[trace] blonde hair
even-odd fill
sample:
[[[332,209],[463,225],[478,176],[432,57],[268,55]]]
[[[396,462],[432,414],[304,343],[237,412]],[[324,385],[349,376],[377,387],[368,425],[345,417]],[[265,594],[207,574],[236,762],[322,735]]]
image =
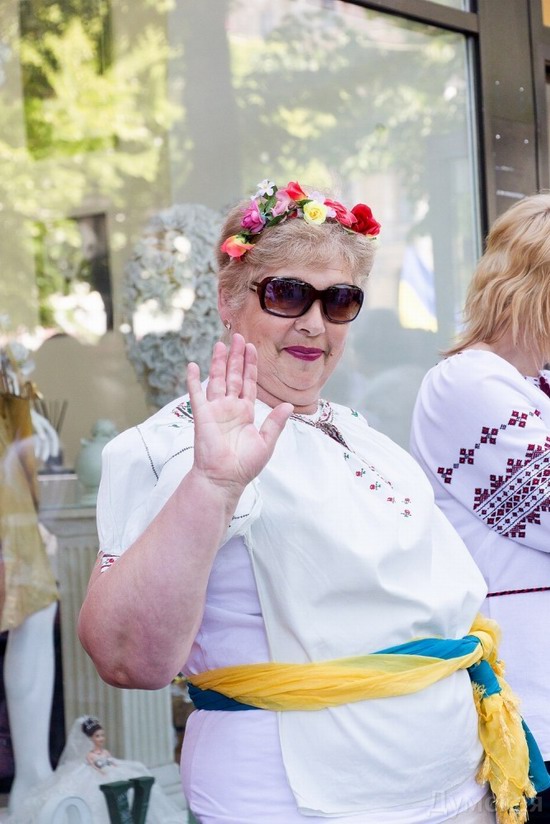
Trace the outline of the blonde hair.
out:
[[[297,278],[303,272],[338,262],[344,272],[350,275],[354,283],[362,285],[369,275],[374,261],[374,242],[363,235],[348,231],[338,223],[326,222],[320,225],[312,225],[299,218],[293,218],[263,230],[251,249],[241,258],[231,258],[219,248],[228,237],[239,233],[244,209],[248,206],[250,201],[243,201],[231,209],[222,228],[217,249],[217,256],[219,284],[224,293],[227,304],[233,311],[240,309],[244,303],[251,283],[269,275],[284,267],[294,266]]]
[[[445,355],[452,355],[475,343],[483,342],[489,344],[497,341],[510,329],[513,343],[533,348],[538,355],[547,351],[550,338],[550,193],[540,193],[522,199],[511,207],[495,221],[487,237],[486,249],[477,266],[468,290],[464,311],[465,327],[453,347],[446,351]]]

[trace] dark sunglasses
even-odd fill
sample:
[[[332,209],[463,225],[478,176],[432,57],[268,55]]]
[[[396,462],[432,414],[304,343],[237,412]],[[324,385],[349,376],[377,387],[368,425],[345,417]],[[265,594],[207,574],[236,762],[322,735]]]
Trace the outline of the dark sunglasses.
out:
[[[250,289],[258,294],[261,309],[268,313],[279,317],[296,318],[304,315],[311,307],[316,300],[320,300],[324,315],[330,322],[339,324],[348,323],[354,320],[358,315],[362,305],[364,296],[362,289],[357,286],[348,284],[336,284],[323,290],[317,290],[309,283],[293,278],[272,276],[264,279],[260,282],[253,282]]]

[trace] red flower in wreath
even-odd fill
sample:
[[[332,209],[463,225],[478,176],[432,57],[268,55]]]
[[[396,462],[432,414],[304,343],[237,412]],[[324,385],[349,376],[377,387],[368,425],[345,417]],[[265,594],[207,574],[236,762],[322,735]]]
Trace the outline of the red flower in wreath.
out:
[[[299,203],[304,200],[308,199],[308,195],[304,192],[300,184],[296,182],[289,182],[287,186],[282,190],[285,193],[294,201]]]
[[[351,209],[352,214],[357,218],[357,222],[350,227],[355,232],[369,236],[374,237],[378,235],[382,226],[373,216],[371,208],[365,204],[358,204]]]

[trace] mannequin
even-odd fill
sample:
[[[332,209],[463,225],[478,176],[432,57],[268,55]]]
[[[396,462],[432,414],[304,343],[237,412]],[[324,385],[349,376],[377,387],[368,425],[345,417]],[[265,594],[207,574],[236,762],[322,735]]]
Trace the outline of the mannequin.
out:
[[[32,409],[32,390],[26,382],[26,373],[22,367],[28,358],[21,346],[16,351],[17,357],[13,357],[13,347],[0,351],[0,539],[2,543],[2,558],[0,568],[0,631],[9,631],[5,657],[4,676],[6,698],[15,765],[15,775],[10,794],[8,808],[10,812],[16,811],[32,787],[46,778],[52,771],[49,755],[49,732],[54,680],[54,658],[53,625],[56,612],[57,590],[55,579],[46,551],[44,538],[49,535],[38,522],[38,500],[36,476],[36,462],[58,455],[60,448],[59,437],[50,422]]]
[[[52,770],[49,754],[49,734],[54,682],[54,654],[53,629],[56,607],[56,602],[31,615],[19,626],[9,632],[5,658],[4,680],[12,744],[15,762],[15,775],[9,798],[8,809],[10,813],[17,811],[31,789],[50,775]]]

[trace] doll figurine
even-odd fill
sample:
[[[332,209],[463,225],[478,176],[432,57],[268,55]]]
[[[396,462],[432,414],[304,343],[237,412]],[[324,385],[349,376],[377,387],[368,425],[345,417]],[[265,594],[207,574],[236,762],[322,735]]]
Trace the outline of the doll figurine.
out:
[[[37,824],[41,810],[54,799],[60,802],[69,797],[76,797],[84,801],[90,811],[94,824],[110,824],[110,820],[106,796],[99,786],[152,775],[150,771],[143,763],[114,758],[106,747],[106,734],[100,722],[91,716],[83,716],[76,719],[73,723],[57,767],[47,779],[33,788],[16,812],[8,817],[2,824]],[[151,789],[145,824],[187,824],[187,811],[178,808],[174,802],[164,794],[155,781]]]
[[[82,730],[87,737],[93,742],[93,747],[88,753],[85,760],[95,769],[104,774],[106,767],[116,765],[115,761],[108,750],[104,747],[106,739],[105,733],[97,718],[86,717],[82,723]]]

